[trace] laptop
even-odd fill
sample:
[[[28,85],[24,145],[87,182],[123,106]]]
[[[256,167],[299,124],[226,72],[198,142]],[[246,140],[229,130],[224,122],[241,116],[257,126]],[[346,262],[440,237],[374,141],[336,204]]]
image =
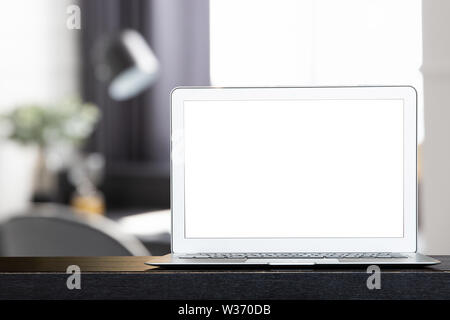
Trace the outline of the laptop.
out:
[[[428,265],[440,262],[417,252],[417,92],[410,86],[376,86],[370,87],[306,87],[238,88],[182,87],[174,89],[171,94],[171,171],[172,253],[160,261],[152,261],[147,264],[159,266],[251,266],[370,265]]]

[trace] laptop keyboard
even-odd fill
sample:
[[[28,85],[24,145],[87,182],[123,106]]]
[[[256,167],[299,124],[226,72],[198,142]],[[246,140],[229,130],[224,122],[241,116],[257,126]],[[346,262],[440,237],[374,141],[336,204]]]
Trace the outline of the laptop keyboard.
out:
[[[327,258],[338,259],[355,259],[362,258],[360,259],[387,258],[408,258],[400,253],[373,252],[367,253],[351,253],[214,253],[192,254],[185,255],[179,257],[186,259],[323,259]]]

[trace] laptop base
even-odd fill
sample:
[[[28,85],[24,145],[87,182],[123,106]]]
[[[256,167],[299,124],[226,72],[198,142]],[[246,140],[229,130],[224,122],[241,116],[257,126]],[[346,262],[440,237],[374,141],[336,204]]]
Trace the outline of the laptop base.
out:
[[[341,258],[337,259],[333,258],[312,258],[290,259],[279,258],[275,259],[269,258],[260,259],[256,258],[244,258],[240,259],[230,258],[185,258],[186,255],[174,254],[164,256],[161,261],[153,261],[145,263],[152,266],[165,266],[163,267],[178,266],[231,266],[235,265],[242,266],[307,266],[334,265],[400,265],[423,266],[441,263],[438,260],[418,253],[401,253],[405,258]]]

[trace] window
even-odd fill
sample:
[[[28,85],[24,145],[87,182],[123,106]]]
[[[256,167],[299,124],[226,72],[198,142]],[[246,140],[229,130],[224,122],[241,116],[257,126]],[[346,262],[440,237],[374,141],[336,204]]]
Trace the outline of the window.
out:
[[[210,0],[210,42],[211,80],[213,85],[224,86],[328,85],[393,84],[405,84],[414,85],[419,93],[419,142],[423,136],[422,113],[422,77],[419,69],[422,63],[421,0],[337,0],[230,0],[226,1]]]

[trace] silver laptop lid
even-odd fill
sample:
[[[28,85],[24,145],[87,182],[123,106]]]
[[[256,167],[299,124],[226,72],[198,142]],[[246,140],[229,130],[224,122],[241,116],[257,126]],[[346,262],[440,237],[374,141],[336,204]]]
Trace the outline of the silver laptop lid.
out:
[[[172,252],[242,252],[335,251],[382,251],[415,252],[416,248],[416,93],[412,87],[332,87],[310,88],[177,88],[172,93]]]

